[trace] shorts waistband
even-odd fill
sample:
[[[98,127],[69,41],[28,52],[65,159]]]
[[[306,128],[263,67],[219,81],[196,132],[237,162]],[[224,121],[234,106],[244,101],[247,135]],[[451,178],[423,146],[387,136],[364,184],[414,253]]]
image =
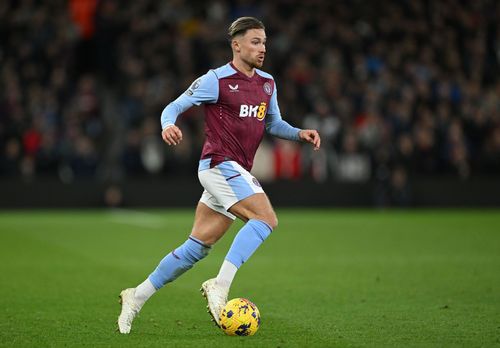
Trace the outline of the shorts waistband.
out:
[[[199,164],[198,171],[206,170],[214,167],[223,162],[228,161],[232,161],[234,160],[226,156],[219,156],[215,155],[213,156],[208,157],[201,159],[200,158]]]

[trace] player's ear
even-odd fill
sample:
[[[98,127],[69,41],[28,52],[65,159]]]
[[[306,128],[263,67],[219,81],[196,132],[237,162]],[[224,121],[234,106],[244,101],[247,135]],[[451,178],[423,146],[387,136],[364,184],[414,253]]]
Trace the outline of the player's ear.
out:
[[[231,45],[234,51],[239,53],[241,49],[240,45],[239,40],[238,41],[235,37],[231,42]]]

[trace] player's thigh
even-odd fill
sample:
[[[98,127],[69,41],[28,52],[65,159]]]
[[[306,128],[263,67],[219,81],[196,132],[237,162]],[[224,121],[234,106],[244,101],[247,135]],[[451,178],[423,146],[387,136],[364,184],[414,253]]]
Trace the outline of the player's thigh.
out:
[[[239,164],[233,161],[225,161],[211,168],[205,169],[198,172],[198,176],[201,184],[205,189],[200,201],[205,203],[211,208],[221,213],[226,214],[231,218],[236,217],[228,211],[230,207],[252,195],[264,192],[260,184],[255,177]]]
[[[270,225],[274,230],[278,223],[276,215],[269,199],[265,193],[256,193],[236,203],[229,208],[229,212],[236,216],[245,221],[252,219],[258,219],[263,221]]]
[[[277,226],[277,219],[271,204],[268,198],[257,179],[248,171],[236,162],[232,161],[227,161],[219,164],[212,168],[201,171],[198,174],[200,182],[207,192],[203,194],[201,201],[206,201],[209,206],[212,205],[214,210],[218,210],[222,213],[227,214],[231,217],[237,216],[245,222],[251,219],[257,219],[265,221],[273,228]],[[220,210],[221,205],[225,210]]]
[[[199,202],[196,210],[194,222],[191,235],[208,245],[212,245],[218,241],[222,237],[232,224],[233,220],[230,218],[210,208],[202,202]]]

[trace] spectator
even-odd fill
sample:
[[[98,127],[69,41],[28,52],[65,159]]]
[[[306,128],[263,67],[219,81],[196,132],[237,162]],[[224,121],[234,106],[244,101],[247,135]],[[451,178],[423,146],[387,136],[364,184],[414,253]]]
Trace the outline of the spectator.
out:
[[[20,174],[32,178],[75,170],[74,177],[96,177],[99,167],[110,167],[109,172],[121,172],[129,176],[178,175],[197,165],[197,150],[203,136],[201,113],[194,109],[182,119],[188,124],[188,141],[174,153],[158,151],[150,138],[154,133],[143,130],[151,120],[158,120],[165,103],[187,88],[188,84],[211,66],[221,65],[224,50],[228,50],[224,29],[233,17],[245,14],[260,16],[268,25],[270,48],[264,68],[272,71],[281,88],[279,95],[285,119],[296,125],[319,123],[325,149],[314,157],[302,152],[303,172],[287,171],[286,177],[306,176],[322,182],[338,171],[340,179],[374,179],[379,168],[398,169],[395,182],[418,175],[448,175],[466,180],[479,175],[499,175],[500,89],[499,22],[500,2],[492,0],[477,2],[424,2],[420,1],[346,2],[319,1],[307,2],[280,0],[274,2],[218,0],[209,4],[177,1],[164,2],[146,1],[87,0],[66,2],[8,1],[0,4],[0,178]],[[208,52],[198,59],[195,52]],[[147,171],[141,157],[147,158]],[[278,141],[276,152],[282,152]]]

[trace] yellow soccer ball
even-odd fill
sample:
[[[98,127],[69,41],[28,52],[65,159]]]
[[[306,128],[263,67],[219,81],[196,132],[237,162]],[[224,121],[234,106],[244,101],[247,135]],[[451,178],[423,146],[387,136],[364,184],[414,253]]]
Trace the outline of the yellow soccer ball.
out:
[[[236,298],[227,302],[220,315],[220,321],[221,327],[225,334],[232,336],[250,336],[255,334],[259,328],[260,324],[260,314],[257,306],[250,301],[244,298]]]

